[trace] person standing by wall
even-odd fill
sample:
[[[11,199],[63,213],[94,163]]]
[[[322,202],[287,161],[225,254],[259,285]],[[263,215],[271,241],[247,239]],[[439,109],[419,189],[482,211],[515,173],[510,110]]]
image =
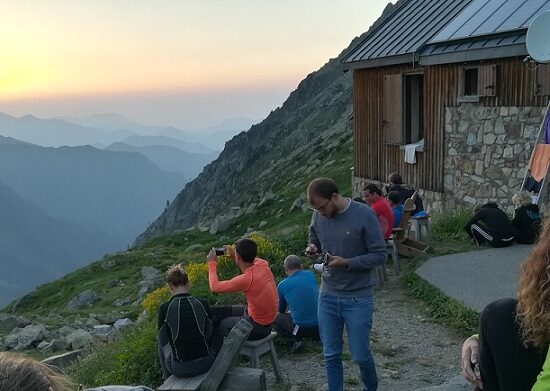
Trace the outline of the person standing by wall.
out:
[[[373,311],[373,289],[372,270],[385,262],[387,257],[385,240],[374,212],[367,206],[341,196],[335,182],[328,178],[318,178],[310,183],[307,190],[308,200],[314,210],[309,230],[309,243],[306,249],[306,253],[313,256],[323,253],[331,253],[330,259],[323,269],[318,310],[319,331],[323,346],[329,391],[343,391],[343,367],[342,363],[343,327],[346,326],[352,358],[359,366],[365,391],[377,391],[378,382],[375,364],[370,349],[369,341]]]

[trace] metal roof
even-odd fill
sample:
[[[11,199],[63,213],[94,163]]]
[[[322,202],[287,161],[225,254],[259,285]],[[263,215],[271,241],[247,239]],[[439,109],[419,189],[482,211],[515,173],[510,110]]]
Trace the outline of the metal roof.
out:
[[[380,66],[418,61],[418,50],[461,12],[472,0],[401,0],[398,4],[398,9],[392,14],[361,43],[342,60],[345,69]]]
[[[526,36],[525,29],[511,34],[509,33],[503,35],[493,35],[471,40],[450,41],[426,46],[420,53],[420,65],[431,65],[449,63],[475,61],[489,59],[523,56],[528,55],[525,43]]]
[[[466,39],[474,37],[511,31],[527,29],[533,19],[539,14],[550,9],[550,0],[473,0],[467,8],[456,17],[429,42],[430,44],[445,41]]]
[[[525,43],[527,28],[536,16],[550,9],[550,0],[474,0],[444,28],[420,51],[420,64],[425,65],[471,61],[519,56],[527,56],[527,51]]]

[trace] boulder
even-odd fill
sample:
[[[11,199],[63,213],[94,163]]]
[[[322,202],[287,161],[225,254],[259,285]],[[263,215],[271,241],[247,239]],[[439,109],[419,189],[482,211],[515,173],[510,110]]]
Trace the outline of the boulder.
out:
[[[261,229],[267,225],[268,223],[268,222],[264,220],[262,221],[261,221],[258,227],[260,229]]]
[[[53,353],[67,350],[68,346],[69,347],[65,338],[59,338],[51,341],[51,347],[50,349]]]
[[[71,327],[67,326],[62,326],[57,332],[59,335],[66,336],[70,334],[75,331],[75,329]]]
[[[100,323],[97,319],[93,318],[89,318],[85,323],[85,325],[89,328],[93,328],[95,326],[100,324]]]
[[[42,351],[42,352],[50,350],[52,345],[51,342],[43,341],[41,342],[40,342],[36,348],[38,349],[36,350]]]
[[[276,197],[274,193],[270,191],[267,191],[262,198],[258,206],[259,207],[270,205],[275,201]]]
[[[68,303],[67,308],[71,310],[74,310],[92,305],[100,298],[94,291],[90,290],[86,290],[79,294]]]
[[[116,330],[118,330],[131,326],[133,323],[130,319],[126,318],[122,319],[118,319],[113,325]]]
[[[19,316],[8,314],[0,313],[0,333],[7,333],[11,332],[15,328],[22,328],[29,325],[31,322],[27,319]]]
[[[93,336],[94,335],[107,335],[114,331],[114,327],[110,325],[95,325],[92,331]]]
[[[255,203],[251,203],[250,206],[249,204],[245,211],[246,214],[252,214],[254,211],[256,207],[256,204]]]
[[[118,299],[113,302],[113,304],[114,306],[119,307],[125,306],[131,304],[131,300],[129,299]]]
[[[148,266],[144,266],[141,271],[143,278],[138,284],[141,287],[138,293],[138,297],[141,298],[148,292],[154,289],[163,282],[163,277],[158,269]],[[105,321],[101,323],[106,323]]]
[[[214,218],[214,219],[210,226],[209,232],[214,235],[215,234],[219,232],[222,232],[228,229],[231,225],[233,221],[233,219],[229,216],[223,215],[219,215]]]
[[[303,206],[304,206],[305,202],[302,198],[297,198],[293,203],[290,208],[290,211],[297,210],[302,210]]]
[[[8,349],[12,349],[16,351],[24,350],[32,347],[36,347],[39,343],[43,341],[46,331],[45,325],[40,324],[35,325],[31,325],[27,326],[22,329],[16,328],[14,333],[13,332],[4,339],[4,343]]]
[[[191,252],[199,251],[203,250],[203,245],[199,244],[195,244],[191,245],[184,250],[184,252],[188,253]]]
[[[70,345],[73,350],[81,349],[93,343],[93,337],[91,333],[85,330],[81,329],[77,329],[66,337],[67,344]]]

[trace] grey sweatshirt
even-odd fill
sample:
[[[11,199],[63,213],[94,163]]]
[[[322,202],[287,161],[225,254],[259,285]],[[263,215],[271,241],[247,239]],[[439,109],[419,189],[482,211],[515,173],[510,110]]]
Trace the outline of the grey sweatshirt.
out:
[[[367,206],[358,202],[352,201],[347,209],[331,218],[327,218],[314,211],[309,229],[309,241],[317,246],[319,253],[328,251],[331,255],[343,257],[348,260],[349,264],[348,268],[330,267],[325,267],[322,276],[321,290],[331,295],[349,297],[358,297],[372,295],[373,282],[371,275],[372,269],[384,263],[387,257],[386,244],[375,213]]]

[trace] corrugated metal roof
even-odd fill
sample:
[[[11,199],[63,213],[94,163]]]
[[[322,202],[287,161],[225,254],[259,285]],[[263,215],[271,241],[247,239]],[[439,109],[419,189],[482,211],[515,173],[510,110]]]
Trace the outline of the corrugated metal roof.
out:
[[[411,55],[417,54],[418,50],[445,26],[473,0],[401,0],[398,9],[360,44],[345,57],[342,61],[347,68],[353,67],[351,63],[361,62],[361,65],[370,66],[387,65],[413,61]]]
[[[450,41],[428,45],[420,52],[420,65],[431,65],[449,63],[474,61],[488,59],[501,58],[527,55],[527,50],[525,44],[526,35],[524,29],[516,32],[497,35],[492,35],[481,38],[469,40]]]
[[[466,39],[491,34],[495,34],[510,31],[527,29],[531,22],[537,15],[550,9],[550,0],[474,0],[468,6],[432,39],[429,43],[434,43],[455,40]]]

